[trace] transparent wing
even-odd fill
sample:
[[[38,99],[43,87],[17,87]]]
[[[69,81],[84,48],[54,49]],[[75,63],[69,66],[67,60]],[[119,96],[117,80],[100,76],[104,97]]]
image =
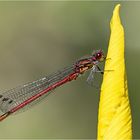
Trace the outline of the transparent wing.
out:
[[[91,70],[89,75],[87,79],[87,81],[88,85],[93,86],[97,89],[99,89],[100,85],[99,87],[101,79],[101,77],[100,70],[99,72],[97,65],[95,65],[91,68],[93,69]]]
[[[93,85],[95,74],[97,70],[97,68],[95,64],[92,68],[92,70],[91,70],[89,75],[87,79],[87,83],[90,85]]]
[[[57,72],[50,75],[42,78],[38,80],[28,83],[24,85],[22,85],[12,89],[0,94],[0,110],[4,113],[11,110],[13,108],[17,106],[26,100],[35,95],[39,93],[55,83],[61,80],[70,74],[74,72],[74,67],[72,66],[67,68],[66,68],[62,70],[57,71]],[[39,102],[50,94],[50,92],[49,92],[45,94],[39,97],[39,98],[25,106],[24,109],[34,105]]]

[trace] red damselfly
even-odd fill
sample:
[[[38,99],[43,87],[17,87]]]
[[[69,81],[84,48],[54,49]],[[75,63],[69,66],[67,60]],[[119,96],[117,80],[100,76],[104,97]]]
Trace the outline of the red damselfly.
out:
[[[73,80],[76,80],[77,77],[85,72],[90,69],[91,69],[91,72],[87,80],[89,82],[91,82],[93,78],[93,74],[96,72],[100,72],[102,73],[98,65],[100,62],[104,61],[105,58],[102,50],[97,50],[91,55],[84,58],[82,58],[78,60],[69,67],[63,69],[58,71],[57,72],[39,79],[39,80],[34,81],[15,88],[9,90],[5,92],[0,94],[0,109],[3,113],[0,117],[0,121],[4,119],[8,116],[12,114],[28,107],[32,106],[43,99],[49,95],[52,90],[64,84]]]

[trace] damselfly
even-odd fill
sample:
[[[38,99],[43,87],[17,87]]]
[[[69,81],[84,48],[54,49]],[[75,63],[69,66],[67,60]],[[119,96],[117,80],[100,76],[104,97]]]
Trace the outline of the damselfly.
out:
[[[99,67],[98,64],[103,61],[104,61],[105,58],[102,50],[97,50],[90,56],[85,57],[80,59],[71,65],[71,66],[58,71],[48,76],[46,76],[40,79],[17,87],[0,94],[0,109],[3,113],[0,117],[0,121],[4,119],[8,116],[23,109],[25,109],[28,107],[32,106],[43,99],[49,95],[52,90],[64,84],[73,80],[76,80],[78,76],[84,73],[88,70],[91,69],[91,72],[87,80],[88,80],[88,82],[92,81],[93,77],[93,74],[98,71],[99,72],[100,71],[101,72]]]

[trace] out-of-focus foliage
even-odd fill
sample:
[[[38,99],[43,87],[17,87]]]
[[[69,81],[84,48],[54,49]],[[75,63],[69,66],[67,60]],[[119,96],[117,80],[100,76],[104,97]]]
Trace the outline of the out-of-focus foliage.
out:
[[[77,59],[83,55],[90,54],[92,50],[101,48],[106,52],[108,44],[110,30],[109,27],[109,21],[111,17],[113,8],[118,2],[95,2],[90,1],[86,2],[82,1],[76,2],[51,2],[0,2],[0,81],[0,86],[1,92],[5,90],[38,78],[71,64]],[[99,96],[99,92],[96,88],[88,86],[85,81],[88,74],[86,74],[77,80],[59,88],[45,101],[28,111],[15,116],[10,117],[1,123],[0,128],[0,138],[96,138],[97,122],[97,115]],[[139,44],[139,30],[140,20],[139,16],[140,8],[140,2],[120,2],[122,7],[121,10],[121,18],[125,29],[126,55],[126,64],[128,79],[130,100],[133,117],[133,132],[134,138],[140,138],[139,129],[140,129],[139,122],[140,115],[139,106],[140,95],[139,76],[140,66],[138,61],[140,53]],[[95,90],[95,94],[93,94],[93,90]]]

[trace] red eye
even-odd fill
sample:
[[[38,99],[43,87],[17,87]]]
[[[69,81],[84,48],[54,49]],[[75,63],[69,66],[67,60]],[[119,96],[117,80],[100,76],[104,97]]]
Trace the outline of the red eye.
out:
[[[101,53],[97,53],[96,55],[96,59],[100,59],[102,55]]]
[[[94,52],[93,52],[92,56],[94,57],[92,57],[93,61],[102,61],[102,58],[104,58],[104,55],[102,50],[98,50]]]

